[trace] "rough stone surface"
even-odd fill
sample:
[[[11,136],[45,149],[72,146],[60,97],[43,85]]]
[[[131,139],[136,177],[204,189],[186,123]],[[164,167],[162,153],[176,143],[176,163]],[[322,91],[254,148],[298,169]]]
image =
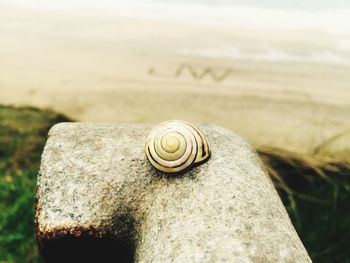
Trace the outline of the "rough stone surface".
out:
[[[55,249],[62,250],[64,246],[50,246],[50,242],[60,240],[62,244],[72,239],[109,240],[109,247],[116,246],[115,255],[116,261],[123,249],[129,251],[122,261],[129,262],[177,262],[181,263],[206,262],[310,262],[309,257],[299,238],[275,189],[256,154],[242,139],[230,131],[216,126],[204,125],[198,126],[206,137],[213,153],[209,161],[179,176],[167,175],[157,171],[148,163],[143,150],[146,137],[153,125],[126,124],[111,125],[80,123],[63,123],[52,127],[42,158],[42,162],[38,180],[36,218],[38,239],[43,253],[59,253]]]

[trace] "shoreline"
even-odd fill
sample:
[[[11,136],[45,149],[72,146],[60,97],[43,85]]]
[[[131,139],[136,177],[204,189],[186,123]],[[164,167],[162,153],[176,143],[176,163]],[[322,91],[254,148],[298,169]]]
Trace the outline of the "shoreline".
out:
[[[0,46],[0,104],[26,105],[52,109],[80,121],[113,122],[159,122],[167,119],[178,118],[190,121],[217,124],[235,131],[254,145],[274,146],[299,152],[308,152],[325,140],[349,128],[350,96],[350,66],[308,63],[297,61],[264,61],[233,59],[226,56],[205,58],[195,53],[180,53],[185,49],[219,49],[229,43],[253,54],[262,46],[267,45],[302,54],[311,50],[321,52],[335,47],[339,39],[332,39],[330,33],[310,31],[306,36],[304,31],[276,31],[262,32],[228,28],[178,24],[173,22],[160,23],[155,21],[117,17],[73,16],[11,8],[0,11],[0,26],[8,21],[9,27],[0,27],[2,39]],[[23,20],[29,25],[23,27]]]

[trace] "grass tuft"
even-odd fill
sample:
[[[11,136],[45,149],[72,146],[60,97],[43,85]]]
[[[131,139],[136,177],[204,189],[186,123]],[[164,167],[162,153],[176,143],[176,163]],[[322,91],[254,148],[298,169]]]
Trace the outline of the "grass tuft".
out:
[[[259,148],[258,152],[262,159],[277,189],[295,227],[298,233],[314,262],[350,262],[350,252],[348,248],[350,240],[350,159],[346,160],[342,158],[314,156],[304,155],[293,153],[279,149],[267,148]]]

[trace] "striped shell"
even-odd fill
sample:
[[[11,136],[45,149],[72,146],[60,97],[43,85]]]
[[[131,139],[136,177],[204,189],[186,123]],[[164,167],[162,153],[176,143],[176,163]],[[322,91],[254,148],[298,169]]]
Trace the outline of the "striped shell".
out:
[[[184,171],[192,166],[192,165],[200,163],[206,160],[210,154],[209,147],[202,133],[194,126],[188,122],[177,120],[163,122],[158,125],[151,131],[146,140],[145,151],[148,159],[153,166],[158,170],[168,173],[176,173]]]

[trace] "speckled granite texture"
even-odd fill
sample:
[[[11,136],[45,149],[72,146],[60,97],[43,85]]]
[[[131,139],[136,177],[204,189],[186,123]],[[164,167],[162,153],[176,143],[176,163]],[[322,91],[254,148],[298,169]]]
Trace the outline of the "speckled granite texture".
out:
[[[232,132],[217,126],[201,125],[199,127],[206,137],[211,148],[212,154],[209,161],[179,176],[167,175],[156,171],[148,162],[144,153],[145,138],[154,125],[128,124],[109,125],[82,123],[61,123],[52,128],[43,154],[40,172],[38,179],[36,217],[38,240],[44,255],[64,253],[66,242],[85,240],[100,241],[108,240],[108,245],[101,243],[103,247],[116,248],[113,252],[117,262],[163,263],[168,262],[188,263],[225,262],[311,262],[308,255],[292,225],[285,209],[274,187],[256,154],[242,139]],[[124,258],[118,261],[118,257],[124,253]],[[84,243],[79,243],[84,252]],[[87,246],[89,250],[98,246]],[[57,240],[61,243],[52,246]]]

